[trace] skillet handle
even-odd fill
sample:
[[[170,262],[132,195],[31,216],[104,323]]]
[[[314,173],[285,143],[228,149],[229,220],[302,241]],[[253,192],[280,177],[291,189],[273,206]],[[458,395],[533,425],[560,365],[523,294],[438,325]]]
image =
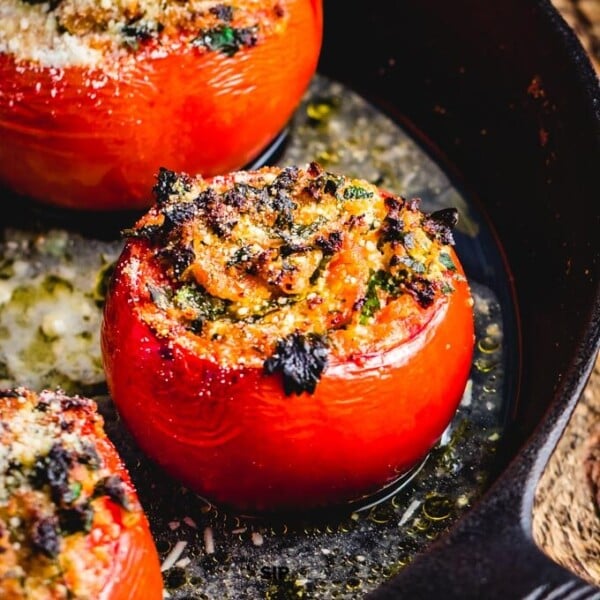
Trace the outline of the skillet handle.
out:
[[[467,600],[471,599],[494,600],[600,600],[600,591],[553,561],[536,546],[531,536],[531,511],[536,486],[549,454],[548,448],[558,436],[568,415],[567,410],[542,451],[534,452],[531,447],[507,469],[482,499],[444,536],[439,539],[388,582],[367,596],[368,600],[406,599],[411,600]]]
[[[423,555],[417,558],[397,576],[366,598],[370,600],[383,600],[404,598],[408,600],[459,599],[511,600],[516,599],[539,600],[548,599],[557,600],[570,598],[580,600],[600,599],[600,592],[555,563],[539,550],[523,531],[508,523],[505,516],[510,509],[493,506],[470,516],[460,527]],[[492,532],[491,538],[486,532]]]
[[[432,546],[425,554],[418,557],[392,580],[368,596],[368,600],[381,600],[404,598],[408,600],[459,599],[511,600],[516,599],[538,600],[547,599],[557,600],[570,598],[580,600],[600,599],[600,590],[594,588],[554,562],[538,549],[519,521],[520,498],[506,488],[506,493],[490,497],[471,512],[449,534]]]

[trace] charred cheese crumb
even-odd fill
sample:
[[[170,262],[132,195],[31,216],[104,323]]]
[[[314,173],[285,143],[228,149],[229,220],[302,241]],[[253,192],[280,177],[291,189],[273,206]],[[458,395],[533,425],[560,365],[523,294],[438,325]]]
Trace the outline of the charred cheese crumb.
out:
[[[296,362],[295,372],[307,374],[295,382],[293,374],[286,378],[287,392],[311,391],[328,360],[385,350],[413,336],[431,316],[432,310],[446,302],[459,275],[451,257],[452,231],[458,215],[453,208],[427,215],[419,210],[419,200],[407,200],[384,192],[368,182],[330,173],[313,163],[305,167],[268,167],[252,172],[239,172],[206,180],[161,169],[155,189],[156,205],[125,234],[148,243],[153,262],[146,287],[147,296],[140,301],[138,312],[160,337],[173,338],[222,365],[264,365],[268,371],[285,370],[284,362]]]
[[[287,14],[279,0],[237,0],[229,1],[201,0],[178,1],[130,0],[101,1],[95,0],[52,0],[46,3],[29,0],[4,0],[0,5],[0,52],[13,55],[17,61],[32,61],[48,67],[82,66],[87,67],[99,67],[107,53],[117,58],[134,55],[141,48],[151,45],[154,52],[160,55],[171,44],[186,44],[200,52],[215,51],[231,56],[242,48],[254,46],[269,32],[284,32],[287,25]]]
[[[93,401],[46,390],[38,394],[25,388],[0,391],[0,596],[15,599],[37,598],[42,599],[90,598],[99,597],[102,578],[108,576],[108,566],[97,562],[94,553],[102,551],[112,552],[115,537],[120,531],[119,521],[126,516],[125,509],[135,506],[139,508],[129,486],[108,470],[97,452],[97,441],[104,436],[102,420]],[[123,517],[115,517],[115,510],[123,510]]]

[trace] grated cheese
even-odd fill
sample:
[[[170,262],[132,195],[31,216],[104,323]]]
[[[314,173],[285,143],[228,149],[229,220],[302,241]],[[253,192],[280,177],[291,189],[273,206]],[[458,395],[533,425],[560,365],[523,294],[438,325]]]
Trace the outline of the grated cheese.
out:
[[[229,2],[216,0],[192,0],[185,2],[174,0],[100,0],[63,0],[57,3],[30,3],[23,0],[3,0],[0,4],[0,53],[12,54],[17,61],[31,61],[45,67],[65,68],[74,66],[105,69],[108,62],[135,62],[135,55],[142,48],[150,46],[150,53],[159,56],[171,45],[191,43],[206,31],[230,24],[236,28],[254,28],[259,36],[286,27],[287,16],[281,14],[278,0],[234,0]],[[230,9],[231,20],[222,16]]]

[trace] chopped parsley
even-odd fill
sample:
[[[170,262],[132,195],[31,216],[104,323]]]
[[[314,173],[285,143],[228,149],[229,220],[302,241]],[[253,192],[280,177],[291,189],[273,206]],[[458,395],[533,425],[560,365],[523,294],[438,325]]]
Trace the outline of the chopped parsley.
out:
[[[456,271],[456,267],[451,257],[448,253],[444,252],[440,252],[439,256],[439,260],[441,264],[449,270],[454,271]]]
[[[222,25],[217,27],[206,30],[202,32],[193,40],[192,45],[198,47],[204,47],[213,51],[218,51],[230,57],[234,56],[242,47],[251,47],[255,45],[257,41],[257,27],[253,27],[235,28],[228,25]]]
[[[374,315],[381,307],[378,290],[381,290],[393,296],[397,296],[400,290],[398,284],[393,276],[389,272],[382,270],[372,271],[368,283],[367,290],[361,310],[360,323],[364,325],[368,323],[369,318],[373,317]]]
[[[373,192],[362,187],[354,185],[350,185],[344,189],[343,194],[343,198],[347,200],[350,199],[362,199],[369,198],[373,197]]]
[[[220,298],[210,295],[201,287],[194,284],[184,285],[177,290],[173,297],[173,302],[174,306],[182,310],[190,310],[194,315],[190,321],[198,322],[202,322],[207,320],[212,321],[225,315],[229,306],[230,302]]]

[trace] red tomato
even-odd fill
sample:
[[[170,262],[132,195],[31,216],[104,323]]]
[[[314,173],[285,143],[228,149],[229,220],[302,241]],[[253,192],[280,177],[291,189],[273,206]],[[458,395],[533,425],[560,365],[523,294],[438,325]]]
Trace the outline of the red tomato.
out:
[[[239,48],[225,45],[233,34],[226,21],[194,39],[187,31],[173,32],[168,28],[153,35],[140,32],[140,48],[132,55],[116,58],[108,53],[95,68],[72,66],[55,67],[18,59],[12,53],[0,53],[0,182],[18,193],[48,204],[77,209],[94,210],[138,209],[147,206],[147,191],[159,166],[167,165],[176,170],[212,175],[243,167],[258,156],[287,124],[316,68],[322,38],[322,9],[320,0],[267,0],[254,6],[257,23],[271,23]],[[208,48],[217,44],[213,31],[222,36],[220,49]],[[228,9],[228,2],[215,3],[214,11]]]
[[[469,288],[455,252],[449,247],[444,262],[452,261],[452,294],[437,293],[431,304],[420,304],[409,292],[377,309],[367,350],[356,351],[354,337],[360,327],[348,328],[331,317],[332,310],[320,310],[330,302],[341,302],[351,313],[373,299],[366,281],[370,269],[360,243],[354,248],[352,240],[370,233],[329,233],[328,243],[337,252],[325,268],[325,287],[331,295],[323,302],[307,299],[308,323],[317,323],[321,317],[337,345],[315,388],[295,396],[287,394],[280,376],[244,358],[262,344],[273,344],[271,332],[255,342],[245,340],[242,326],[226,353],[213,338],[202,338],[182,328],[172,317],[173,308],[160,305],[158,290],[170,284],[157,243],[142,234],[161,227],[161,210],[169,211],[173,222],[190,210],[175,211],[172,198],[149,212],[137,225],[139,236],[129,239],[118,262],[106,301],[102,334],[102,350],[109,389],[123,419],[143,450],[175,477],[209,500],[241,510],[305,509],[355,500],[380,490],[422,459],[437,441],[454,414],[470,371],[474,336],[472,304]],[[235,234],[235,228],[205,256],[206,264],[191,263],[185,273],[194,273],[206,288],[251,302],[238,288],[230,259],[220,257]],[[372,190],[346,178],[330,204],[303,173],[295,190],[304,189],[305,201],[292,194],[299,212],[319,193],[318,207],[324,213],[342,197],[345,211],[362,214]],[[238,283],[252,280],[254,288],[246,287],[258,298],[263,288],[254,268],[245,263],[245,273],[238,270]],[[202,229],[196,258],[207,249],[207,233]],[[415,209],[403,208],[402,219],[421,219]],[[380,208],[402,204],[383,193]],[[231,186],[226,177],[212,186],[220,193]],[[207,185],[202,182],[188,197],[200,198]],[[309,249],[298,249],[304,262],[309,263]],[[327,233],[320,232],[315,239],[323,248]],[[181,238],[196,226],[182,225]],[[272,274],[262,257],[256,265]],[[348,324],[352,316],[332,311]],[[224,213],[213,205],[209,218]],[[337,227],[334,215],[324,227]],[[238,330],[232,326],[225,335],[236,336]],[[247,255],[254,241],[241,246]],[[203,267],[213,278],[202,278]],[[399,223],[389,211],[389,223]],[[258,179],[246,181],[256,189]],[[260,319],[244,325],[251,329]],[[321,174],[314,181],[326,181]]]
[[[0,499],[0,596],[10,598],[96,598],[100,600],[159,600],[162,596],[163,585],[158,556],[149,527],[126,469],[113,445],[107,437],[94,403],[90,400],[44,391],[39,394],[23,388],[0,393],[0,417],[9,425],[0,435],[6,460],[0,473],[0,487],[6,493]]]

